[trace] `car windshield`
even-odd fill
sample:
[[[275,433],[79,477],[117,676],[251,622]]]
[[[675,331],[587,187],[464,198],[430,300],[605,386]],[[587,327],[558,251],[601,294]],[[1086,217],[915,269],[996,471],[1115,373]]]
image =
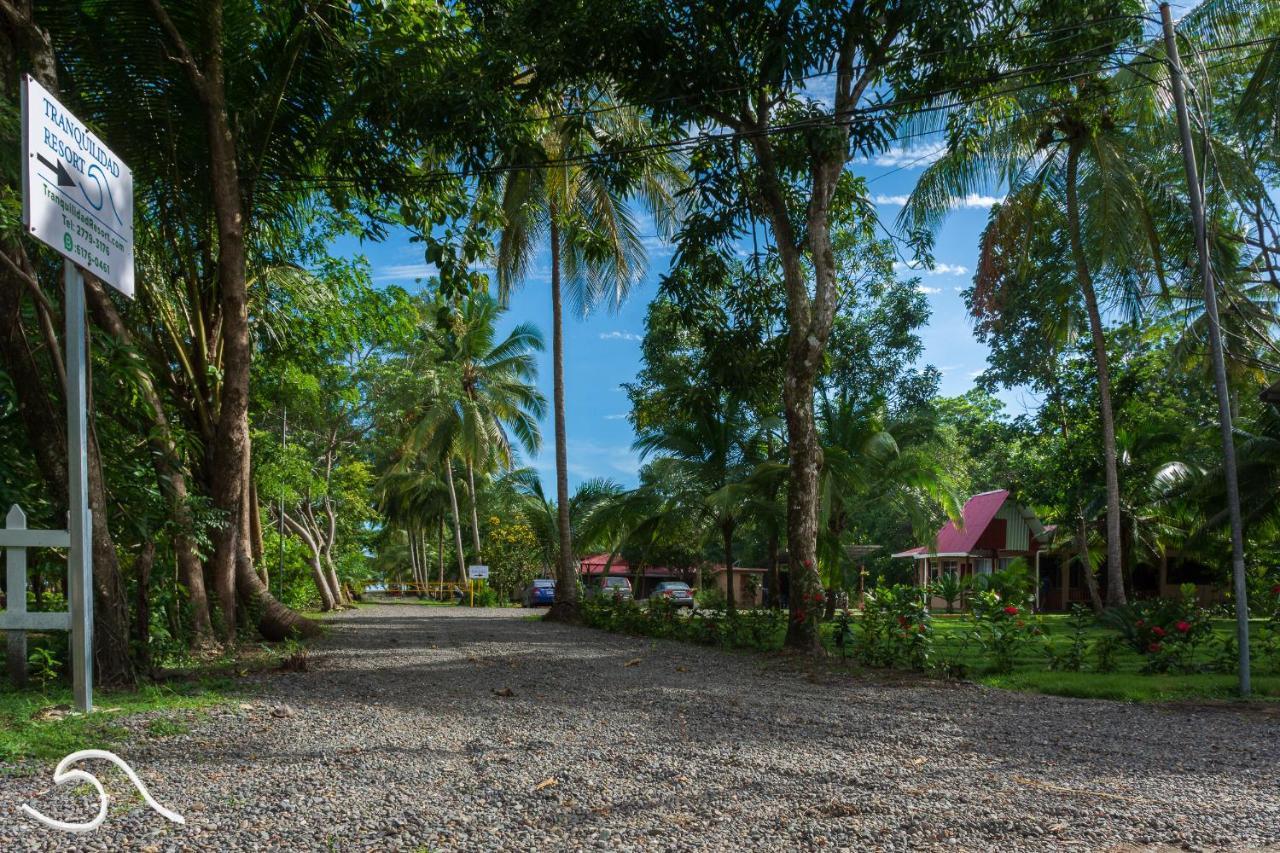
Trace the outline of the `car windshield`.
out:
[[[540,588],[552,588],[556,585],[554,580],[533,580],[533,586]]]
[[[689,586],[685,583],[681,582],[665,582],[659,585],[658,589],[665,590],[688,590]]]
[[[629,587],[629,581],[625,578],[606,578],[604,582],[604,586],[615,587]]]

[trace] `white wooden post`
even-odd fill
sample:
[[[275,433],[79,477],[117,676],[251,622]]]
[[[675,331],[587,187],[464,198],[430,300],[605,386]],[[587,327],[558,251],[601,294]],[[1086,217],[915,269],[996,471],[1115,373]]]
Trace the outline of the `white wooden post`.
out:
[[[7,589],[7,617],[21,622],[26,613],[26,550],[21,547],[10,547],[5,550]],[[11,683],[16,687],[25,687],[27,671],[27,639],[25,630],[9,630],[7,634],[7,667]],[[26,517],[22,510],[15,504],[7,515],[5,528],[12,530],[26,528]]]
[[[15,504],[8,513],[5,528],[0,530],[0,547],[5,548],[7,596],[6,610],[0,612],[0,631],[7,632],[7,668],[14,683],[20,687],[26,681],[27,631],[69,631],[72,627],[69,612],[28,612],[26,608],[27,564],[26,549],[31,547],[66,548],[70,545],[70,536],[67,531],[53,530],[28,530],[25,513]]]

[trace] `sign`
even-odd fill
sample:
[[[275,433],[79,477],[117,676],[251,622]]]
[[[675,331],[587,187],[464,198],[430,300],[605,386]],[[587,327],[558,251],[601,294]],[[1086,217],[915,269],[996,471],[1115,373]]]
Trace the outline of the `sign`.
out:
[[[25,75],[22,90],[23,158],[23,221],[32,236],[55,249],[69,260],[132,298],[134,291],[133,186],[131,171],[90,130],[29,75]]]
[[[489,577],[489,567],[486,565],[472,565],[468,567],[468,577],[472,580],[487,580]]]

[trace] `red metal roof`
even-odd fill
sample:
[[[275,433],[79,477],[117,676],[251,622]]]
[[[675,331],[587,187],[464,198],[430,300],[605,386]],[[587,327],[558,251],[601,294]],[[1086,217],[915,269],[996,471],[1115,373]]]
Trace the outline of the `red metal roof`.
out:
[[[936,547],[928,549],[937,553],[968,553],[974,550],[977,543],[1009,496],[1008,490],[997,490],[972,496],[966,503],[962,511],[962,527],[958,528],[953,521],[948,521],[937,534]]]
[[[598,575],[603,573],[605,566],[609,563],[609,576],[631,576],[633,572],[632,568],[626,560],[620,556],[615,557],[610,565],[608,559],[609,554],[598,554],[583,557],[580,562],[580,573],[586,575]],[[671,577],[678,574],[665,567],[645,566],[642,571],[643,577]]]

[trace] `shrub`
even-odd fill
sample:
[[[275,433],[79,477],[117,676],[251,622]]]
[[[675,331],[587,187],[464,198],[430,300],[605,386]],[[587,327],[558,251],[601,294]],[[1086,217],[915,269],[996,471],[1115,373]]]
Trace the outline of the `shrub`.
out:
[[[1178,598],[1151,599],[1111,608],[1103,616],[1103,621],[1117,630],[1124,642],[1137,653],[1145,657],[1144,672],[1166,672],[1176,669],[1185,671],[1191,669],[1194,652],[1199,644],[1212,635],[1212,626],[1208,614],[1197,606],[1194,587],[1187,584]]]
[[[943,599],[946,604],[946,613],[953,613],[955,604],[961,597],[968,584],[967,579],[962,580],[953,572],[946,572],[936,581],[928,586],[929,595]]]
[[[919,588],[902,585],[879,587],[865,594],[863,615],[856,632],[855,651],[860,661],[869,666],[902,666],[923,671],[928,666],[932,649],[933,635],[930,613]]]
[[[1094,667],[1098,673],[1113,673],[1118,669],[1117,657],[1121,644],[1121,638],[1116,635],[1106,635],[1094,641],[1091,648],[1094,658]]]
[[[1027,562],[1022,558],[1016,558],[1004,569],[985,575],[975,575],[973,585],[977,591],[995,593],[1006,605],[1017,605],[1024,609],[1033,599],[1033,582]]]
[[[707,585],[695,591],[695,607],[711,610],[723,610],[727,608],[727,601],[724,593],[716,585]]]
[[[1016,654],[1034,636],[1040,633],[1038,627],[1029,621],[1023,608],[1004,599],[991,588],[973,595],[971,607],[975,623],[973,637],[985,654],[989,656],[991,667],[996,673],[1007,673],[1012,670]]]
[[[747,611],[730,614],[723,610],[701,610],[685,615],[665,599],[650,599],[643,603],[610,597],[599,597],[584,600],[581,612],[585,623],[590,626],[614,632],[679,640],[728,648],[777,649],[780,645],[787,615],[778,611]]]
[[[1094,620],[1090,610],[1079,603],[1072,605],[1071,613],[1067,621],[1070,632],[1067,647],[1060,652],[1056,651],[1052,643],[1046,639],[1045,651],[1049,670],[1078,672],[1083,669],[1087,647],[1086,635]]]

